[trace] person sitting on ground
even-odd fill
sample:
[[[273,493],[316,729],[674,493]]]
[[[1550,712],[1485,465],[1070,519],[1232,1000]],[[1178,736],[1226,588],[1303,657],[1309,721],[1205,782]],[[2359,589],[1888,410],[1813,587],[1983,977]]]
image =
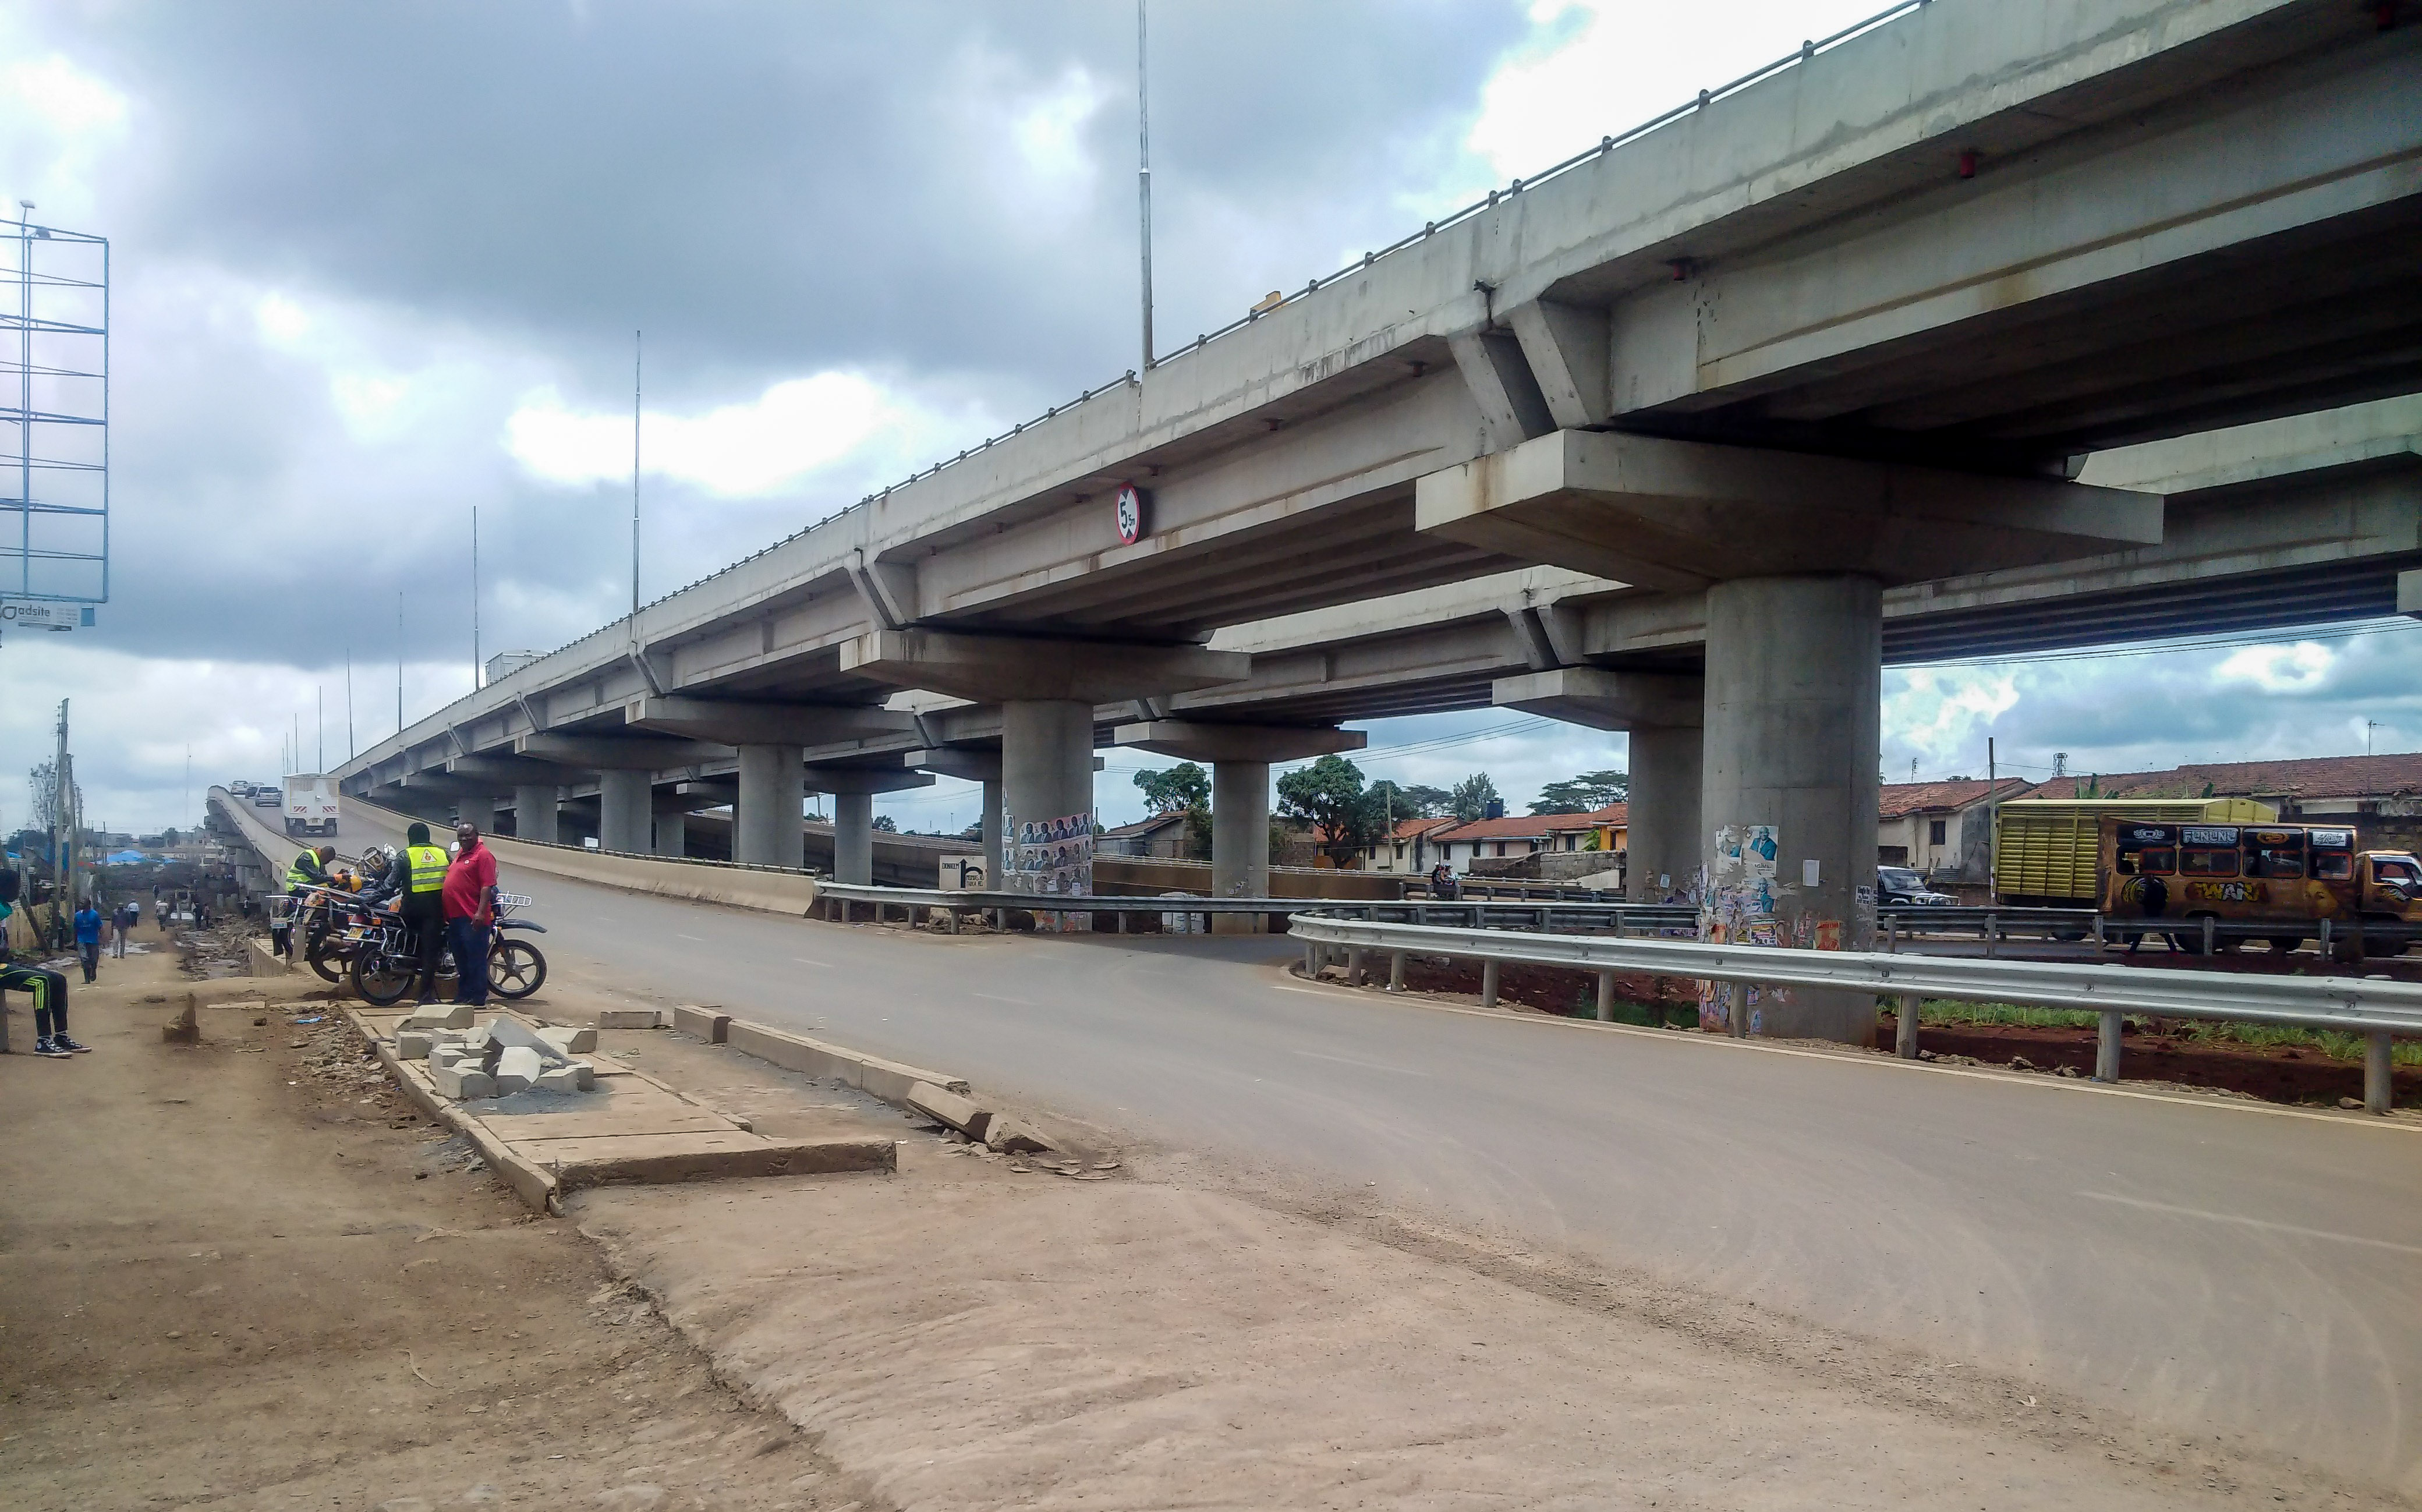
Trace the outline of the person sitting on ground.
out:
[[[73,1054],[89,1052],[89,1047],[67,1036],[68,981],[61,973],[13,960],[6,944],[6,922],[14,910],[8,903],[0,903],[0,1000],[10,987],[26,991],[33,997],[37,1030],[35,1054],[47,1058],[68,1058]],[[0,1002],[0,1012],[5,1012],[5,1002]]]

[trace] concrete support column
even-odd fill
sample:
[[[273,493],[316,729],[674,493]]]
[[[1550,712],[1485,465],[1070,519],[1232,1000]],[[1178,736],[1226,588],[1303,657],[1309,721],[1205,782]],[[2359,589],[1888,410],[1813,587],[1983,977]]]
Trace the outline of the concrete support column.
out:
[[[1076,815],[1091,816],[1093,810],[1093,707],[1089,702],[1062,700],[1006,701],[1002,705],[1002,779],[1004,806],[1014,827]],[[1000,886],[1009,890],[1026,890],[1005,866]],[[1006,829],[1001,840],[1005,853],[1016,845],[1015,831]]]
[[[744,863],[799,868],[804,860],[802,749],[796,745],[744,745],[737,748],[738,792],[734,819],[733,859]]]
[[[645,770],[611,769],[600,773],[600,807],[599,843],[603,850],[644,854],[652,848],[651,774]]]
[[[678,811],[656,814],[653,830],[653,854],[663,857],[684,857],[686,853],[686,813]]]
[[[559,834],[557,816],[558,788],[553,784],[518,785],[514,791],[515,838],[549,843],[557,843]]]
[[[1702,861],[1701,811],[1704,741],[1702,728],[1638,727],[1630,731],[1626,891],[1631,902],[1657,903],[1689,890]]]
[[[845,884],[872,884],[873,843],[873,792],[844,792],[835,794],[833,880]]]
[[[492,795],[465,795],[458,800],[456,811],[460,819],[477,826],[483,836],[495,833],[497,803]]]
[[[984,867],[985,886],[989,890],[1001,889],[1004,874],[1001,823],[1003,798],[1003,783],[998,778],[982,780],[981,843]]]
[[[1781,944],[1866,950],[1873,936],[1879,760],[1880,587],[1873,577],[1832,575],[1738,579],[1707,590],[1705,744],[1701,811],[1708,881],[1702,930],[1750,940],[1770,927]],[[1762,1034],[1864,1043],[1873,1034],[1875,1001],[1864,993],[1766,987],[1751,1025]]]
[[[1212,764],[1212,893],[1220,898],[1269,896],[1269,762],[1222,759]],[[1212,915],[1213,933],[1262,933],[1268,924],[1264,915]]]

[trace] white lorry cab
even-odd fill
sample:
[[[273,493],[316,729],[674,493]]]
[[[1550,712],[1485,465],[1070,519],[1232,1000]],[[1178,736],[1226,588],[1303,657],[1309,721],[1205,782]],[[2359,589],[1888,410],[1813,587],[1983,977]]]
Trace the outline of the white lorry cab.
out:
[[[286,832],[291,836],[322,835],[331,836],[338,834],[338,804],[337,782],[333,777],[318,774],[288,774],[282,788],[282,808]]]

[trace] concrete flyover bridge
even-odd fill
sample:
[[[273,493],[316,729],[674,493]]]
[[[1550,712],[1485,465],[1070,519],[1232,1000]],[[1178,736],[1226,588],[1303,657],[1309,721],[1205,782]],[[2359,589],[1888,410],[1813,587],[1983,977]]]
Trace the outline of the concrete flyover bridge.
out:
[[[1334,727],[1183,702],[1250,678],[1252,656],[1207,644],[1221,629],[1543,565],[1611,581],[1700,622],[1699,821],[1676,827],[1747,922],[1865,940],[1875,800],[1876,697],[1889,596],[1956,582],[1986,606],[2005,587],[2166,544],[2159,497],[2079,478],[2082,456],[2414,390],[2422,291],[2409,276],[2422,138],[2422,31],[2340,0],[1937,0],[1456,216],[1219,336],[860,504],[441,711],[347,767],[349,784],[402,802],[511,802],[524,831],[543,837],[567,792],[593,804],[605,844],[647,849],[661,809],[735,800],[741,859],[794,857],[800,794],[838,794],[837,870],[851,874],[873,791],[918,780],[899,753],[998,782],[986,809],[1031,821],[1090,811],[1090,751],[1125,717],[1156,749],[1219,751],[1240,803],[1251,764],[1340,745]],[[1810,996],[1770,1029],[1839,1034],[1860,1008]],[[1689,707],[1688,689],[1666,684],[1627,717],[1645,730]],[[1656,769],[1687,789],[1687,740],[1675,738]]]

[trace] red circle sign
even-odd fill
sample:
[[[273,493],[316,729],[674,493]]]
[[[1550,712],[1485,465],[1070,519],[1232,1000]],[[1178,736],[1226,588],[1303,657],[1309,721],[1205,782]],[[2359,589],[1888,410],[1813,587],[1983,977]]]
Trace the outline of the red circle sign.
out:
[[[1134,545],[1145,533],[1146,497],[1132,482],[1120,485],[1115,497],[1115,517],[1118,538],[1123,544]]]

